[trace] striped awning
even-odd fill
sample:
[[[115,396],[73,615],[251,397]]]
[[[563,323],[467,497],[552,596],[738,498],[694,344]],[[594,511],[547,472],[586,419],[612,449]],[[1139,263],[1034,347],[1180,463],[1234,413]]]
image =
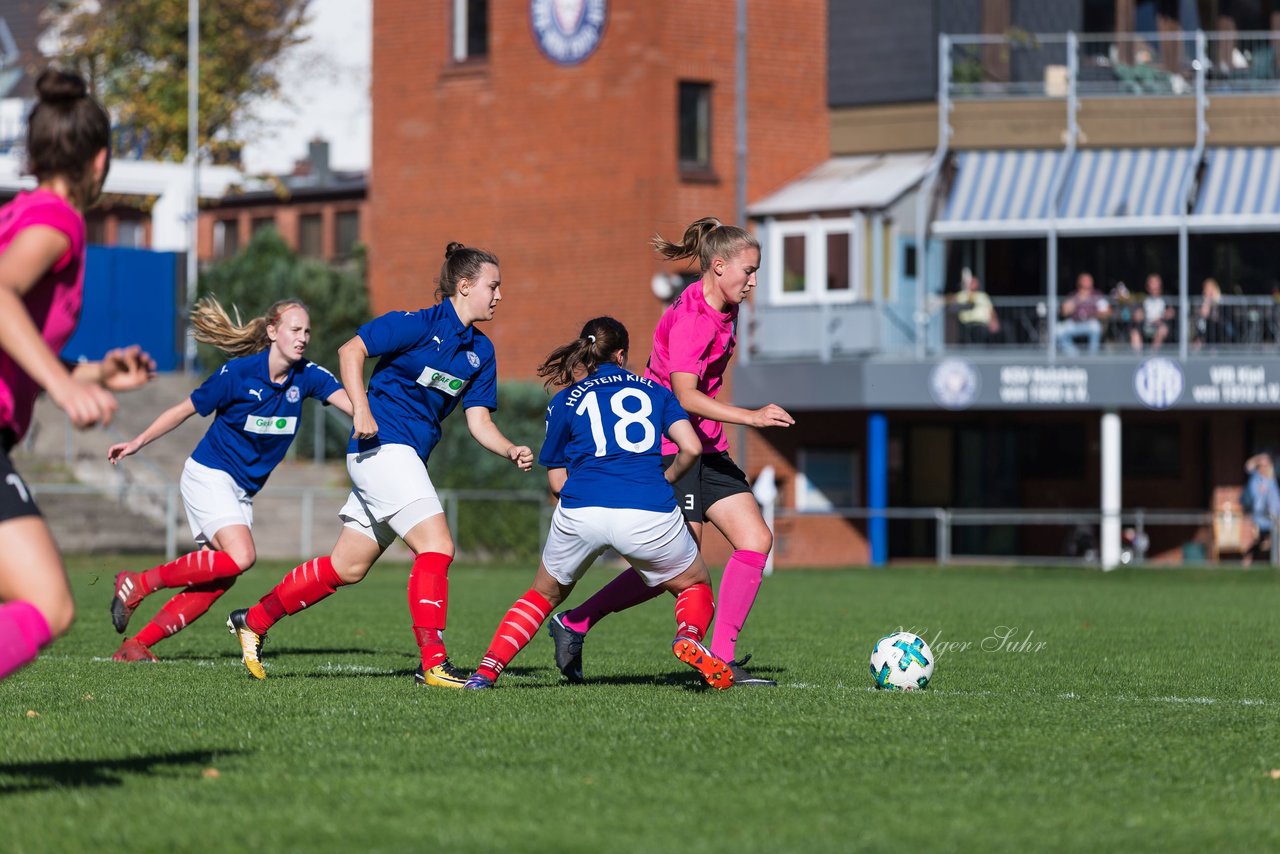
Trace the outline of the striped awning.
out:
[[[1180,224],[1193,152],[1189,149],[1139,149],[1088,149],[1077,152],[1068,174],[1059,209],[1058,229],[1062,234],[1134,234],[1176,231]]]
[[[941,215],[933,222],[933,232],[941,236],[958,237],[1031,236],[1047,232],[1050,214],[1050,192],[1064,160],[1063,152],[1057,150],[962,151],[953,156],[954,176],[949,194]]]
[[[1056,214],[1056,228],[1063,235],[1165,233],[1178,229],[1192,155],[1192,149],[1091,149],[1076,152],[1069,163],[1063,151],[981,151],[957,153],[954,157],[955,175],[942,215],[932,225],[938,236],[975,238],[1044,235],[1050,230],[1051,212]],[[1060,169],[1066,169],[1056,211],[1052,211],[1051,193]]]
[[[1196,231],[1228,230],[1235,231],[1261,230],[1266,231],[1280,231],[1280,149],[1268,147],[1207,148],[1205,155],[1205,168],[1190,225]]]

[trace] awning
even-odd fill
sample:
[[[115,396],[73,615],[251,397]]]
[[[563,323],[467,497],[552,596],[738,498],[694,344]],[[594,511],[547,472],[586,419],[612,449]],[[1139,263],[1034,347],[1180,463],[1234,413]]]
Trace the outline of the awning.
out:
[[[1078,151],[1070,168],[1059,214],[1058,229],[1061,234],[1143,234],[1173,232],[1179,228],[1185,196],[1187,173],[1193,154],[1191,149],[1099,149]]]
[[[929,153],[897,153],[893,154],[846,156],[835,157],[771,195],[749,206],[748,213],[756,217],[857,210],[879,210],[889,207],[922,180],[931,158]]]
[[[1209,148],[1205,155],[1205,168],[1195,207],[1189,225],[1194,231],[1280,231],[1280,149],[1268,147]]]
[[[1047,232],[1050,212],[1049,197],[1054,178],[1064,159],[1063,152],[1056,150],[961,151],[953,156],[954,175],[950,192],[941,215],[933,224],[934,234],[949,237],[1036,236]]]
[[[942,215],[933,223],[933,232],[941,237],[966,238],[1041,236],[1048,233],[1051,222],[1051,190],[1060,169],[1067,168],[1056,212],[1056,227],[1062,235],[1167,233],[1178,229],[1187,173],[1193,153],[1190,149],[1096,149],[1077,151],[1068,164],[1064,151],[1026,150],[958,152],[953,158],[955,173]]]

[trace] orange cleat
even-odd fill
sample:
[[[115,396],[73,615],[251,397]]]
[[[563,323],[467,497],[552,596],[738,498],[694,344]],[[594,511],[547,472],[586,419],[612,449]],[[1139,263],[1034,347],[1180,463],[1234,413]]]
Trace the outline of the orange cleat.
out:
[[[724,690],[733,686],[734,682],[733,674],[729,665],[716,657],[700,643],[688,637],[677,637],[672,644],[673,652],[680,661],[699,671],[710,686],[718,690]]]

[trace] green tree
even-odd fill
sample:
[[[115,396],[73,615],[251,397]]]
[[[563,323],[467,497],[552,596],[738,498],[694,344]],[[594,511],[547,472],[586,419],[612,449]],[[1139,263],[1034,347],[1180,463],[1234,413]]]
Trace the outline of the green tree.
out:
[[[117,144],[150,159],[179,161],[187,154],[188,4],[182,0],[54,0],[46,14],[58,48],[49,58],[80,71],[112,115],[118,128]],[[212,162],[234,162],[254,121],[250,106],[260,97],[280,95],[279,61],[288,48],[305,41],[299,34],[310,0],[202,0],[200,5],[199,94],[199,147]]]

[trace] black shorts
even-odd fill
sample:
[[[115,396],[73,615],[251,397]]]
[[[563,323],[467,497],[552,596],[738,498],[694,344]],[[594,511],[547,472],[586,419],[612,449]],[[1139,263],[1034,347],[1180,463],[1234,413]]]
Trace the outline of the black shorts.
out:
[[[720,500],[740,493],[751,493],[751,488],[744,473],[740,470],[725,451],[702,454],[688,472],[673,485],[676,499],[686,521],[699,523],[706,522],[705,511]],[[676,456],[668,455],[663,457],[664,464],[669,466]]]
[[[41,516],[40,512],[24,481],[14,468],[6,448],[0,452],[0,522],[27,516]]]

